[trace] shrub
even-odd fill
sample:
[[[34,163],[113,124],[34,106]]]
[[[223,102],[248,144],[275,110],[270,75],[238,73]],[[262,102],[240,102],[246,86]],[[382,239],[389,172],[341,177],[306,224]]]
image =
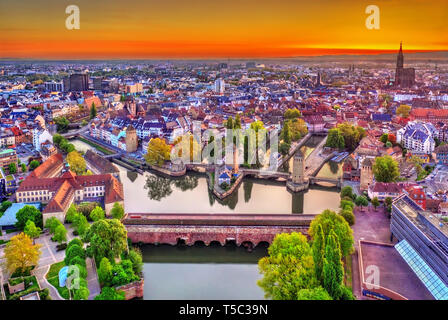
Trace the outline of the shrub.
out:
[[[86,262],[84,258],[83,260],[83,258],[79,256],[76,256],[74,257],[69,261],[69,265],[79,265],[85,267],[86,267]]]
[[[47,288],[44,289],[39,292],[40,299],[43,300],[51,300],[51,298],[49,294],[49,289]]]
[[[82,241],[78,238],[75,238],[73,239],[68,243],[67,248],[69,248],[74,245],[76,244],[80,246],[81,247],[83,247],[83,245]]]
[[[141,252],[137,249],[132,249],[134,250],[130,250],[128,257],[131,262],[132,262],[133,270],[136,274],[140,274],[142,272],[143,264]]]
[[[85,251],[83,248],[76,244],[75,244],[66,250],[66,255],[64,261],[66,265],[69,265],[73,258],[78,257],[82,257],[80,258],[85,259]]]
[[[61,243],[63,244],[58,244],[56,247],[56,251],[61,251],[66,249],[67,248],[67,244],[65,243]]]
[[[341,215],[347,222],[350,226],[351,226],[355,224],[355,217],[352,210],[349,210],[345,209],[341,211]]]

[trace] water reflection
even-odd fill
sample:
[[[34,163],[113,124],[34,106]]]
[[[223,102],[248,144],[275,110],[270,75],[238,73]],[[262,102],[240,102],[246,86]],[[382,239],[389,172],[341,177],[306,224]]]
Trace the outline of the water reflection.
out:
[[[171,195],[173,191],[172,186],[173,185],[180,190],[184,192],[188,190],[194,190],[198,185],[198,176],[189,175],[182,177],[173,179],[155,175],[147,176],[146,181],[144,188],[148,190],[148,197],[152,200],[160,201],[162,199]]]
[[[244,194],[244,198],[246,203],[248,203],[250,201],[253,187],[253,182],[251,181],[246,180],[243,184]]]
[[[293,193],[292,191],[292,201],[291,212],[294,214],[299,214],[304,212],[304,194],[303,192],[297,193]]]

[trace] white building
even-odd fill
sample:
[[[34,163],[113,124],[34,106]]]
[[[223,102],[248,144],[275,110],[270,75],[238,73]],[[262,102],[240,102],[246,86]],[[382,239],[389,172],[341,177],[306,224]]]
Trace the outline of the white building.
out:
[[[403,147],[413,152],[418,153],[424,153],[429,154],[433,152],[435,148],[435,142],[434,138],[439,136],[438,130],[430,123],[421,122],[417,121],[413,121],[408,123],[405,127],[397,131],[397,142],[402,144]]]
[[[225,81],[220,78],[216,80],[215,81],[214,86],[214,90],[216,93],[223,94],[225,90]]]
[[[52,135],[45,129],[34,128],[32,132],[33,134],[33,145],[36,150],[39,151],[41,150],[41,144],[47,141],[53,142],[53,138]]]
[[[51,92],[57,91],[59,92],[63,92],[64,90],[64,85],[62,81],[60,82],[50,81],[52,82],[45,82],[45,90]]]

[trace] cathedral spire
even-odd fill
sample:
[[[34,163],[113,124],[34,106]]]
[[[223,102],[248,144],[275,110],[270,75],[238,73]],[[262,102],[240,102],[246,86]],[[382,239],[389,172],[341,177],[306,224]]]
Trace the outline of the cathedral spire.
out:
[[[397,68],[403,68],[404,62],[404,58],[402,48],[402,42],[400,42],[400,48],[397,58]]]

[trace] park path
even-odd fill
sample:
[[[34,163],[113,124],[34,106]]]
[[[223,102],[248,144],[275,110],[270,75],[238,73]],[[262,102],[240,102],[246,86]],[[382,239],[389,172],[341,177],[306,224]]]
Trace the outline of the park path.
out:
[[[95,264],[93,259],[89,257],[86,260],[87,272],[87,276],[88,288],[90,292],[88,300],[93,300],[96,295],[100,294],[101,290],[99,282]]]

